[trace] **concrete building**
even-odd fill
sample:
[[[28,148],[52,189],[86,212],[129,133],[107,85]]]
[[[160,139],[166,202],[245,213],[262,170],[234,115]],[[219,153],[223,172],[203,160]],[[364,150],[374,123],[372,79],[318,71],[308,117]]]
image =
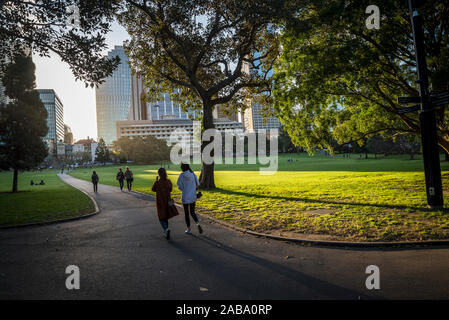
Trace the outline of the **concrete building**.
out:
[[[64,124],[64,143],[72,145],[74,142],[73,134],[70,127],[68,125]]]
[[[73,158],[78,160],[83,158],[83,155],[89,155],[91,161],[95,161],[95,152],[98,146],[98,143],[93,139],[88,137],[87,139],[83,139],[76,141],[72,148],[72,152]]]
[[[63,109],[63,105],[61,101],[53,89],[38,89],[39,95],[41,100],[45,107],[47,111],[47,120],[48,132],[44,139],[45,140],[53,140],[56,147],[58,141],[64,141],[64,132]]]
[[[154,136],[159,139],[163,139],[168,142],[173,131],[178,129],[185,130],[188,134],[193,134],[193,121],[186,119],[172,119],[170,120],[152,120],[130,121],[117,121],[117,128],[118,138],[123,137],[148,136]],[[242,123],[237,122],[224,119],[218,119],[214,121],[216,129],[223,132],[229,130],[243,131]]]
[[[106,144],[110,145],[113,141],[117,139],[116,126],[116,121],[120,121],[128,119],[131,99],[131,71],[128,63],[128,59],[122,46],[116,46],[108,53],[108,57],[112,58],[116,56],[119,56],[121,60],[120,64],[110,77],[107,78],[96,90],[97,130],[98,138],[103,138]]]
[[[262,106],[252,102],[254,101],[248,101],[248,106],[245,110],[241,116],[245,131],[254,132],[260,129],[280,129],[281,125],[280,121],[274,117],[264,117],[262,114]],[[254,69],[252,71],[250,63],[246,62],[243,62],[242,67],[242,73],[250,74]]]

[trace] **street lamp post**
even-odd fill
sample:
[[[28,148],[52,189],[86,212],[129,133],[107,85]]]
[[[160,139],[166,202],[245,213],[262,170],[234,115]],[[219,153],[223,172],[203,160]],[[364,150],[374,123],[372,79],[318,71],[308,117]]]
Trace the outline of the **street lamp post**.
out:
[[[443,205],[443,198],[440,163],[436,125],[435,112],[430,100],[429,85],[425,52],[424,45],[424,39],[422,17],[418,12],[418,0],[409,0],[410,8],[412,12],[412,25],[414,37],[419,87],[421,108],[419,116],[425,173],[427,200],[429,207],[433,209],[441,208]]]

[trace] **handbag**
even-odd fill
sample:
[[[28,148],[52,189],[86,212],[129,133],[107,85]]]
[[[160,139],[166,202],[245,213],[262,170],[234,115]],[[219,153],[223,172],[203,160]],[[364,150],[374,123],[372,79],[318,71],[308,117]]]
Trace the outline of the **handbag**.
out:
[[[175,216],[179,215],[179,213],[175,205],[174,206],[174,201],[173,199],[169,199],[168,204],[169,204],[167,208],[167,219],[169,219]],[[171,203],[173,204],[170,204]]]

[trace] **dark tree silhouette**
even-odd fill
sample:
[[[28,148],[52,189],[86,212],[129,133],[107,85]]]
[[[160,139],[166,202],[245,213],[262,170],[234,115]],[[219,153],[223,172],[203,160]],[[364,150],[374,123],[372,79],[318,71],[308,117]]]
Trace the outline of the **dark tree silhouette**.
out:
[[[46,121],[47,116],[47,112],[39,97],[38,93],[35,89],[35,66],[30,57],[23,54],[17,54],[6,68],[2,81],[5,87],[5,93],[9,98],[11,102],[0,106],[0,168],[6,170],[14,169],[12,192],[17,192],[18,174],[20,170],[28,170],[37,166],[44,160],[47,155],[47,149],[42,139],[47,133],[48,129]]]

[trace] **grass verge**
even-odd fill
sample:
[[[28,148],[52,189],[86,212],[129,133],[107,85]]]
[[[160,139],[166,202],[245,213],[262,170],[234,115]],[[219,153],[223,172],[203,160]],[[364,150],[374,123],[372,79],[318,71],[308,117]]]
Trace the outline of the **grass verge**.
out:
[[[442,211],[427,211],[422,159],[408,160],[407,156],[396,156],[378,159],[367,159],[353,154],[351,158],[298,155],[279,156],[279,170],[275,175],[269,176],[259,175],[258,165],[216,165],[215,178],[217,189],[203,192],[203,197],[196,203],[199,212],[254,231],[316,239],[362,241],[393,241],[449,239],[449,208],[447,200]],[[130,166],[134,173],[134,190],[151,194],[151,186],[156,176],[159,165]],[[118,166],[95,168],[100,177],[100,184],[118,185],[115,176]],[[444,194],[449,194],[449,164],[442,162]],[[79,169],[71,173],[74,177],[90,180],[91,169]],[[180,171],[177,166],[171,165],[167,168],[170,180],[175,184]],[[180,202],[180,193],[175,186],[174,198]],[[194,166],[194,170],[199,174],[199,166]],[[294,161],[286,161],[290,157]]]
[[[40,172],[25,172],[19,174],[19,181],[18,188],[19,192],[15,193],[11,193],[12,185],[12,172],[0,172],[0,225],[3,226],[44,222],[75,217],[84,215],[92,212],[96,209],[90,198],[80,191],[60,180],[55,171],[44,171]],[[45,185],[30,186],[30,180],[39,181],[44,179]]]

